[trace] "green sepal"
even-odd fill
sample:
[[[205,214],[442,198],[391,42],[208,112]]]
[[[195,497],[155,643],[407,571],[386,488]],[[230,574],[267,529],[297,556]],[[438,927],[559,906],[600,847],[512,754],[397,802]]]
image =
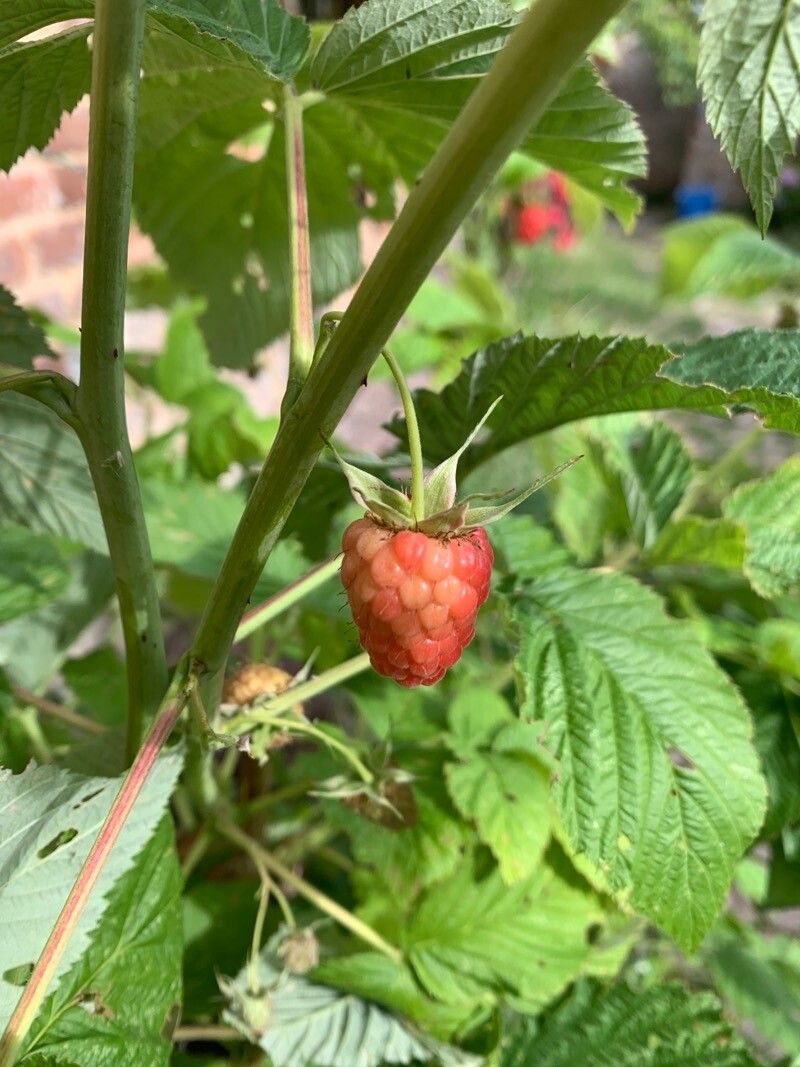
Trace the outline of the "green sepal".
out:
[[[457,469],[460,458],[472,443],[503,397],[499,395],[475,426],[458,451],[440,464],[428,474],[425,480],[425,516],[435,516],[442,512],[447,512],[456,504],[457,486]]]
[[[375,476],[358,468],[344,460],[329,441],[329,445],[347,480],[352,494],[356,502],[365,506],[383,522],[390,526],[401,528],[409,528],[412,524],[411,503],[409,498],[400,491],[388,485]]]
[[[583,457],[579,455],[563,463],[546,475],[538,479],[521,492],[496,505],[472,508],[467,508],[464,523],[465,528],[483,527],[503,517],[522,503],[535,492],[570,468]]]

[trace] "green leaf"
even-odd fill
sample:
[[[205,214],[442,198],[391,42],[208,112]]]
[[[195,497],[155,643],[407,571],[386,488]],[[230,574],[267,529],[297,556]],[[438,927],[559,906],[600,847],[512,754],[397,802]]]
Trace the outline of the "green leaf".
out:
[[[171,403],[181,404],[186,403],[188,397],[199,387],[217,381],[210,362],[203,337],[197,323],[198,314],[202,311],[202,301],[180,302],[171,310],[163,352],[155,362],[153,372],[153,384],[163,398]]]
[[[541,1025],[533,1021],[521,1021],[512,1033],[502,1055],[501,1067],[605,1067],[612,1064],[618,1067],[756,1067],[755,1062],[723,1017],[720,1003],[712,994],[689,991],[677,983],[667,983],[636,992],[620,984],[604,994],[598,986],[582,986]]]
[[[25,311],[16,304],[13,294],[0,284],[0,363],[23,369],[31,368],[33,357],[37,355],[52,355],[41,327],[32,323]]]
[[[510,520],[492,530],[492,541],[499,570],[523,581],[545,575],[555,569],[559,569],[570,562],[569,553],[558,543],[547,529],[538,525],[529,517],[516,516]]]
[[[765,791],[752,741],[749,715],[738,693],[699,642],[691,626],[668,619],[657,596],[626,576],[561,568],[533,581],[510,598],[509,617],[518,650],[515,662],[519,680],[522,717],[544,723],[543,744],[559,765],[553,790],[565,837],[582,870],[621,902],[651,918],[689,951],[700,944],[724,900],[736,863],[758,832],[764,812]]]
[[[414,395],[426,457],[432,462],[439,462],[454,451],[492,400],[501,394],[506,398],[489,419],[487,440],[472,448],[465,458],[465,467],[471,468],[511,445],[566,423],[598,415],[632,411],[678,408],[724,414],[726,398],[720,389],[682,387],[659,376],[659,371],[672,355],[664,346],[648,344],[644,339],[576,337],[553,340],[518,335],[487,346],[465,362],[459,376],[438,394],[425,389],[416,391]],[[388,427],[397,437],[404,438],[404,422],[397,417]]]
[[[245,497],[240,491],[189,480],[181,485],[149,479],[142,486],[144,504],[154,561],[201,580],[212,581],[216,578],[244,508]],[[292,540],[281,540],[271,555],[268,567],[254,590],[254,600],[271,595],[299,577],[308,568],[298,547]]]
[[[800,954],[796,941],[775,935],[767,940],[754,931],[742,932],[741,938],[721,938],[704,957],[711,971],[716,987],[727,1003],[728,1013],[738,1022],[756,1030],[763,1038],[779,1047],[788,1056],[800,1055]]]
[[[0,510],[7,521],[12,521],[38,532],[47,533],[83,544],[99,552],[107,553],[106,540],[84,454],[74,433],[44,406],[26,397],[4,394],[0,398]]]
[[[9,980],[9,973],[35,962],[121,785],[120,778],[87,778],[53,766],[29,767],[19,776],[0,770],[0,1026],[4,1027],[23,990]],[[56,978],[83,956],[93,931],[107,907],[106,893],[129,868],[155,830],[180,772],[182,760],[179,754],[171,753],[159,759],[125,825],[56,971]]]
[[[707,519],[695,516],[689,516],[669,523],[661,532],[657,540],[648,553],[648,562],[653,565],[677,565],[710,566],[741,572],[744,566],[746,547],[745,529],[740,523],[727,519]]]
[[[776,597],[788,592],[800,582],[800,458],[793,457],[766,478],[743,485],[730,497],[725,506],[725,517],[741,524],[746,529],[747,543],[745,570],[755,590],[765,597]]]
[[[612,461],[622,474],[622,489],[633,534],[637,542],[645,548],[651,547],[683,497],[692,479],[692,460],[679,435],[661,422],[655,422],[648,426],[636,428],[625,442],[624,448],[615,449],[612,454]]]
[[[5,524],[0,526],[0,623],[30,612],[54,599],[64,591],[69,581],[69,574],[64,556],[57,543],[51,538],[41,535],[33,535],[23,527]]]
[[[42,0],[34,5],[27,0],[4,0],[0,9],[0,48],[50,24],[74,18],[93,18],[94,6],[91,0]]]
[[[114,1067],[168,1067],[172,1045],[164,1038],[180,1003],[182,939],[180,900],[182,881],[170,821],[165,818],[132,867],[113,887],[104,913],[81,960],[65,976],[57,990],[45,1000],[34,1023],[20,1064],[29,1064],[42,1055],[87,1066],[114,1062]]]
[[[477,1058],[450,1048],[412,1029],[407,1023],[374,1004],[294,975],[283,975],[268,946],[257,961],[261,993],[253,993],[249,987],[246,966],[233,982],[222,983],[230,1004],[223,1018],[266,1052],[276,1067],[352,1067],[356,1064],[372,1067],[387,1064],[438,1061],[444,1067],[478,1067]]]
[[[361,865],[374,869],[395,894],[412,896],[421,888],[451,874],[460,860],[467,838],[467,828],[456,816],[447,800],[441,769],[437,768],[412,785],[417,815],[414,825],[402,830],[391,830],[365,819],[343,806],[328,805],[328,818],[332,824],[344,830],[350,838],[354,856]]]
[[[104,609],[114,590],[113,576],[108,558],[86,551],[68,561],[70,576],[69,585],[59,599],[32,613],[0,627],[0,662],[19,684],[35,691],[48,682],[66,657],[69,647],[92,620]]]
[[[765,238],[738,217],[725,215],[679,223],[668,229],[665,242],[664,289],[668,294],[691,298],[707,293],[719,294],[744,299],[780,286],[793,287],[800,278],[800,257],[793,250],[773,239]]]
[[[759,0],[758,4],[742,3],[737,0],[707,0],[702,12],[703,25],[698,75],[705,101],[708,120],[733,168],[739,171],[752,203],[759,228],[764,233],[769,225],[777,182],[786,157],[794,153],[800,129],[797,102],[800,91],[800,65],[797,58],[800,47],[800,5],[794,0]]]
[[[198,1018],[219,1010],[219,989],[216,974],[235,972],[250,947],[258,900],[259,885],[255,879],[247,880],[238,878],[221,881],[207,881],[190,887],[183,897],[182,924],[185,947],[183,966],[184,1018]]]
[[[310,45],[310,30],[305,20],[288,14],[276,0],[199,0],[149,0],[150,12],[177,15],[189,20],[201,31],[234,44],[260,64],[268,74],[285,81],[290,80],[301,66]]]
[[[761,833],[763,840],[775,840],[784,828],[800,822],[800,742],[794,729],[791,716],[797,717],[797,708],[786,707],[788,695],[761,674],[754,676],[751,682],[743,684],[744,696],[750,700],[755,712],[755,739],[768,789],[768,806]]]
[[[662,373],[672,381],[692,386],[712,386],[728,393],[728,403],[744,406],[758,413],[768,428],[800,433],[800,382],[796,371],[800,358],[800,329],[773,330],[745,330],[719,337],[707,337],[695,343],[674,346],[680,356],[664,367]]]
[[[759,657],[769,668],[800,680],[800,622],[791,619],[775,618],[768,619],[759,625],[754,634],[754,645]]]
[[[96,649],[82,657],[68,660],[61,669],[65,681],[74,694],[83,713],[109,727],[123,726],[128,699],[125,666],[117,651],[108,645]]]
[[[460,761],[446,765],[446,780],[451,797],[462,815],[476,823],[480,839],[491,849],[497,859],[503,880],[509,885],[531,876],[539,863],[550,836],[550,814],[548,779],[543,767],[536,759],[539,750],[533,728],[516,720],[504,700],[492,690],[478,688],[458,695],[450,707],[449,718],[451,733],[446,741]]]
[[[587,927],[602,920],[602,911],[594,897],[574,882],[574,874],[561,872],[557,861],[542,862],[533,876],[507,887],[496,868],[482,878],[473,860],[465,856],[456,872],[446,881],[433,886],[414,907],[403,932],[406,954],[420,982],[433,997],[455,1005],[491,993],[523,1003],[528,1011],[536,1012],[561,992],[578,974],[591,952],[587,939]]]
[[[730,234],[741,233],[748,230],[748,223],[739,215],[719,213],[676,222],[666,226],[663,231],[663,244],[661,270],[661,288],[664,296],[687,295],[694,291],[690,281],[693,271],[709,250],[716,242]]]
[[[88,90],[90,82],[90,55],[86,40],[92,27],[82,26],[48,37],[44,40],[9,46],[0,53],[0,145],[0,170],[7,171],[29,147],[43,149],[54,134],[64,113],[72,111]]]
[[[180,284],[208,298],[203,327],[215,363],[245,367],[264,344],[284,332],[288,324],[288,241],[281,87],[240,45],[200,33],[184,20],[159,15],[145,41],[135,193],[137,216]],[[432,6],[419,0],[400,0],[400,5],[370,0],[336,24],[299,80],[315,94],[303,113],[315,301],[326,304],[360,275],[357,228],[362,217],[392,218],[397,179],[413,187],[466,100],[508,36],[514,20],[502,0],[439,0]],[[623,184],[643,172],[643,142],[629,110],[604,90],[586,66],[574,73],[527,142],[527,147],[592,189],[627,219],[633,216],[638,200]]]
[[[408,1018],[438,1039],[447,1040],[463,1026],[472,1011],[472,1006],[445,1005],[433,1000],[422,991],[407,964],[397,963],[383,954],[372,952],[360,952],[351,955],[324,960],[311,975],[314,980],[337,989],[380,1004]]]

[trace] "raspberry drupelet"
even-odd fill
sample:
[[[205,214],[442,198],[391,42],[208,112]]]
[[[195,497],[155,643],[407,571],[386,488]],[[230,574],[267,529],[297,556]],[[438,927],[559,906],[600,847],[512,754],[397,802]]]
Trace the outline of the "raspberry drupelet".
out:
[[[479,528],[442,538],[409,529],[394,531],[368,516],[351,524],[344,533],[341,575],[362,646],[369,654],[373,669],[407,687],[436,684],[459,658],[474,636],[477,612],[489,594],[493,555],[485,530]]]

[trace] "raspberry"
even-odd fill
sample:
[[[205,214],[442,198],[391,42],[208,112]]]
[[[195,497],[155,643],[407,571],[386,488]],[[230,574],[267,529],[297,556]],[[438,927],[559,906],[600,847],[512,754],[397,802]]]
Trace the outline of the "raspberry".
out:
[[[406,686],[431,685],[439,681],[474,637],[477,612],[489,593],[493,553],[485,531],[480,528],[440,539],[414,530],[392,531],[369,516],[352,523],[344,533],[341,575],[363,648],[369,653],[374,670]]]

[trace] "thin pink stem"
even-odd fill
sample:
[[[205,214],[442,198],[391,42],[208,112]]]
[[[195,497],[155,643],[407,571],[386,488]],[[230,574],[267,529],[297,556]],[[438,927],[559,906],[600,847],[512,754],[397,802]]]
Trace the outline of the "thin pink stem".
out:
[[[186,686],[180,695],[166,705],[155,721],[124,781],[119,792],[68,896],[0,1042],[0,1067],[10,1067],[15,1063],[25,1037],[46,993],[68,943],[76,928],[99,876],[161,751],[187,702],[188,692]]]

